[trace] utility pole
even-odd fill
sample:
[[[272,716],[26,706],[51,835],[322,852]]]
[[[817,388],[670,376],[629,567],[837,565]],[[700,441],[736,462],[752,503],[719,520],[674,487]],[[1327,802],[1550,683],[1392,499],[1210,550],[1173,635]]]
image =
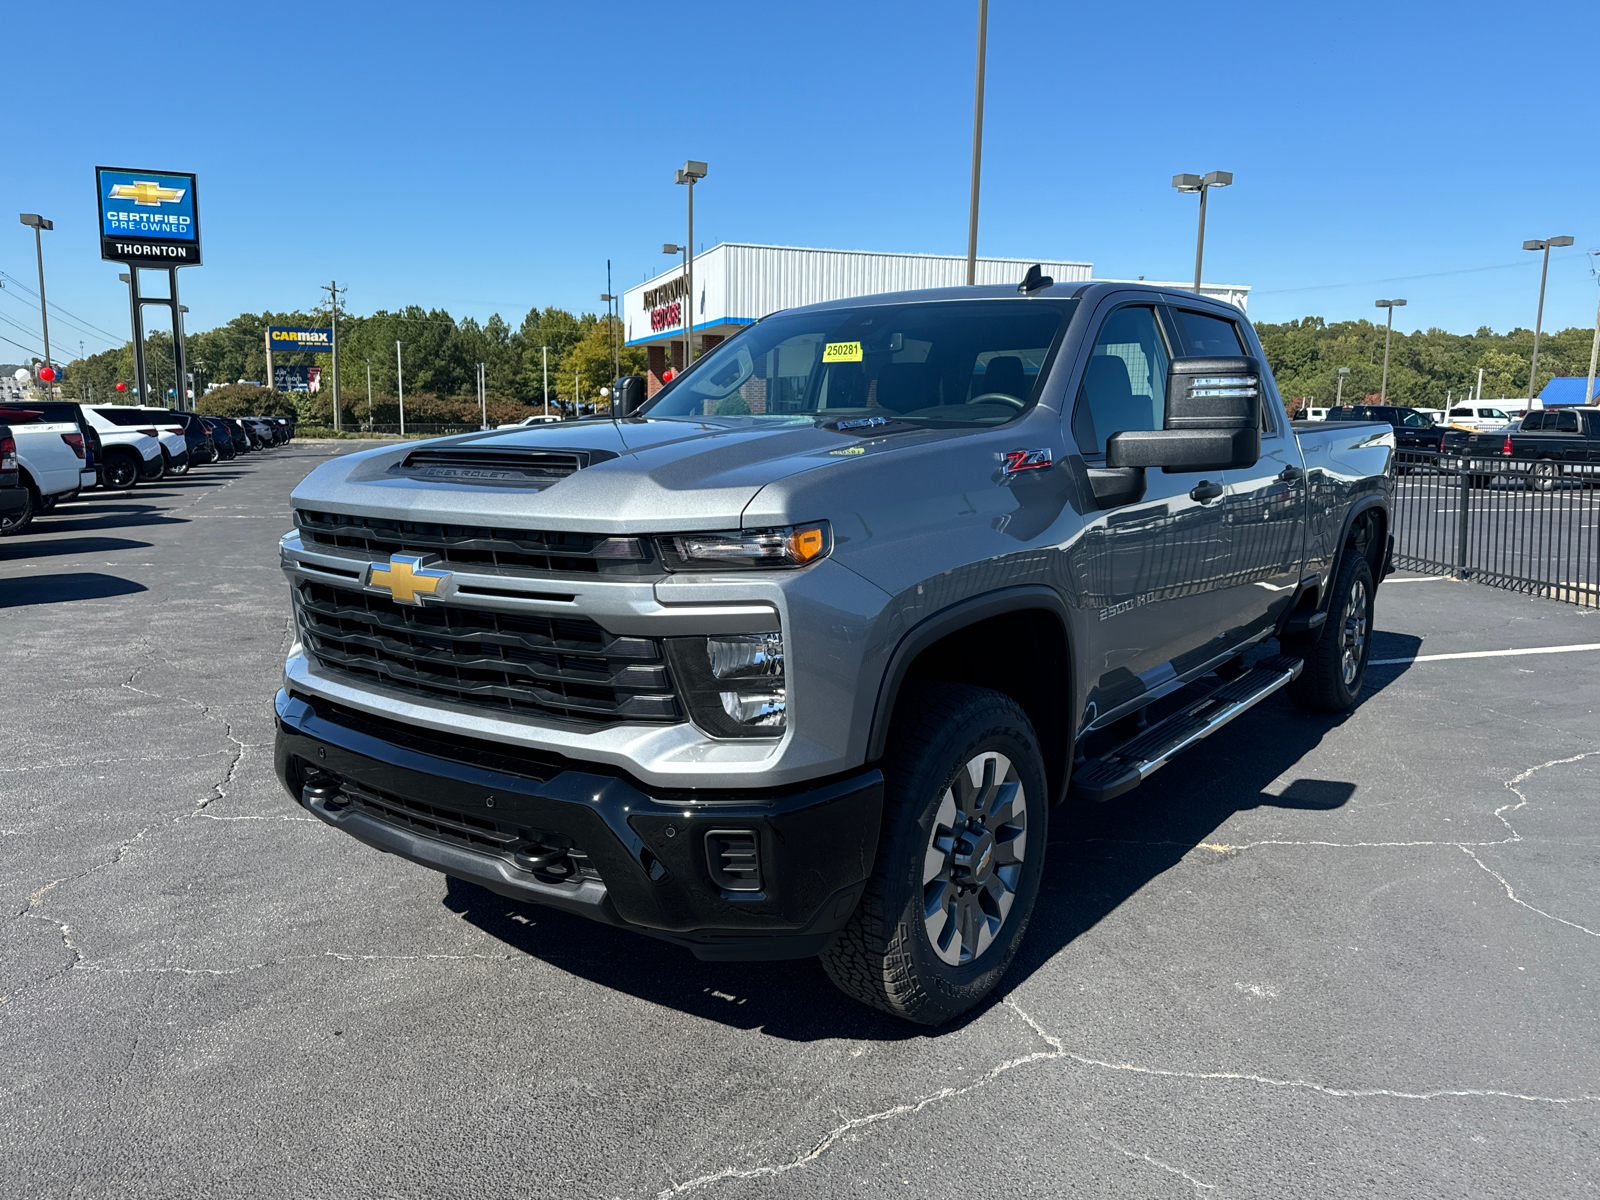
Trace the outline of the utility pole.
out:
[[[1523,250],[1543,251],[1543,262],[1541,274],[1541,281],[1528,389],[1528,399],[1530,408],[1533,400],[1542,325],[1542,310],[1544,301],[1550,248],[1570,246],[1575,242],[1572,236],[1557,236],[1552,238],[1528,240],[1523,243]]]
[[[1594,337],[1592,342],[1591,353],[1584,395],[1584,404],[1589,405],[1595,404],[1594,387],[1597,365],[1600,361],[1600,304],[1597,304],[1597,313]]]
[[[42,242],[41,231],[46,230],[53,230],[53,222],[37,214],[23,213],[18,215],[21,223],[34,229],[36,241],[36,252],[38,267],[39,291],[44,350],[44,366],[53,366],[51,359],[45,289],[45,279],[42,261]]]
[[[1477,369],[1477,380],[1475,396],[1475,402],[1482,400],[1482,385],[1484,372],[1484,368],[1481,367]]]
[[[966,284],[972,287],[976,282],[976,254],[979,207],[986,55],[987,0],[979,0],[973,143],[969,216],[969,233]]]
[[[478,385],[482,423],[482,428],[488,428],[486,408],[485,364],[480,362],[477,366]]]
[[[402,439],[405,434],[405,421],[403,399],[403,374],[401,350],[403,343],[397,339],[395,343],[396,347],[397,367],[397,388],[399,407],[399,432]]]
[[[1382,380],[1380,398],[1380,404],[1387,404],[1387,377],[1390,353],[1390,340],[1392,333],[1392,321],[1393,311],[1395,307],[1405,306],[1407,302],[1403,299],[1380,299],[1375,302],[1375,307],[1382,307],[1388,310]]]
[[[347,289],[339,289],[335,280],[331,280],[329,286],[321,290],[330,290],[330,301],[332,312],[332,360],[333,382],[333,408],[334,428],[337,433],[341,427],[341,403],[337,324],[337,306],[339,292]]]
[[[574,391],[573,414],[574,418],[579,416],[580,391],[579,376],[579,372],[575,367],[574,376]]]
[[[549,384],[548,361],[548,346],[541,346],[543,366],[544,392],[544,415],[549,416]]]
[[[364,360],[366,364],[368,411],[368,421],[370,422],[372,414],[372,389],[371,366],[370,357]]]

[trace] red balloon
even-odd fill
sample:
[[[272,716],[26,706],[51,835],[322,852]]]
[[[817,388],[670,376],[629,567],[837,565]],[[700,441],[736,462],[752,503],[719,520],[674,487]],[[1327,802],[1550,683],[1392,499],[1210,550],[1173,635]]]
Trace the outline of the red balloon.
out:
[[[115,385],[118,392],[125,392],[127,389],[127,383],[119,382]]]
[[[674,371],[669,368],[663,372],[662,376],[663,382],[670,382],[674,377]]]
[[[51,382],[55,380],[57,376],[56,370],[46,365],[40,370],[39,375],[40,379],[45,382]]]

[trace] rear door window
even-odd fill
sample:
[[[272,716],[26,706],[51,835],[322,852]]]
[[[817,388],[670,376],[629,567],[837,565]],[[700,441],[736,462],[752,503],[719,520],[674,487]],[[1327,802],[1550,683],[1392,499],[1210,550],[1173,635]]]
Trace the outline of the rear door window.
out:
[[[1081,383],[1074,411],[1073,430],[1081,453],[1104,454],[1105,439],[1114,433],[1132,430],[1156,430],[1164,427],[1165,389],[1170,353],[1153,307],[1133,306],[1113,310],[1099,331]]]
[[[1571,412],[1562,412],[1555,415],[1557,420],[1555,428],[1559,432],[1566,432],[1577,433],[1579,430],[1577,413]]]
[[[1234,322],[1218,317],[1189,310],[1177,309],[1176,316],[1188,346],[1188,354],[1195,356],[1234,356],[1246,353]]]

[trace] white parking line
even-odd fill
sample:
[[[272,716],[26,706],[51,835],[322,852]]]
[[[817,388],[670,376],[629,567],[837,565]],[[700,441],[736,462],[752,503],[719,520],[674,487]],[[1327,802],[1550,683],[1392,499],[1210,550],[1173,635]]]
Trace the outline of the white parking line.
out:
[[[1396,665],[1423,662],[1479,658],[1550,654],[1600,650],[1600,643],[1563,646],[1453,653],[1378,660],[1370,660],[1368,665]]]
[[[1400,579],[1388,579],[1384,581],[1385,585],[1422,582],[1438,581],[1450,579],[1451,577],[1440,575],[1435,576],[1419,577]]]

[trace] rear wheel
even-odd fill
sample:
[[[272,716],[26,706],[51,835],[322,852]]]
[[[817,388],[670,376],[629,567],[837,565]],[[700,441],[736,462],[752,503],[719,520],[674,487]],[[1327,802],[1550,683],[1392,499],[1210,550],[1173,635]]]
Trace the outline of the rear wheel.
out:
[[[0,516],[0,536],[7,536],[19,533],[29,525],[40,510],[41,499],[39,494],[32,484],[24,484],[26,502],[21,509],[8,515]]]
[[[1533,465],[1529,478],[1529,486],[1535,490],[1545,492],[1553,491],[1559,486],[1563,473],[1562,464],[1554,461],[1539,461]]]
[[[1308,647],[1287,643],[1284,650],[1302,656],[1305,664],[1299,677],[1286,688],[1292,701],[1306,711],[1334,713],[1348,711],[1358,700],[1371,649],[1375,589],[1370,566],[1363,555],[1347,549],[1336,583],[1328,617],[1318,640]]]
[[[885,761],[884,823],[874,872],[849,923],[822,956],[823,968],[842,991],[865,1004],[921,1024],[937,1026],[980,1002],[994,987],[1016,953],[1027,924],[1042,875],[1047,813],[1043,760],[1032,725],[1019,706],[1001,692],[960,684],[912,684],[901,700]]]
[[[107,489],[120,490],[131,488],[137,483],[139,476],[139,462],[134,455],[124,452],[107,454],[102,470],[102,478]]]

